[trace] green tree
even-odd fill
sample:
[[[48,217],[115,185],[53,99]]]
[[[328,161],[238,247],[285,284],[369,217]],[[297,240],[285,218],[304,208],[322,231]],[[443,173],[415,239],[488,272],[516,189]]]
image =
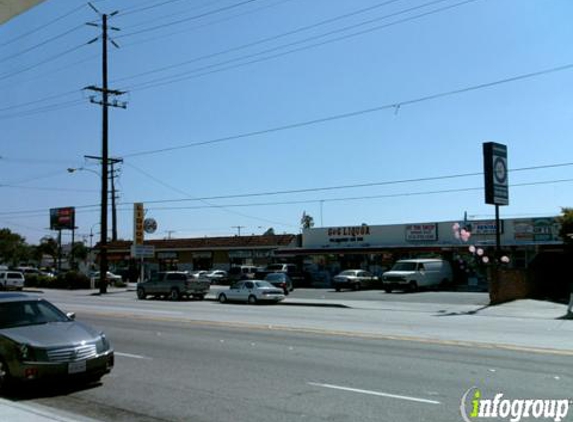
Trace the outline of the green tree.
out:
[[[7,228],[0,229],[0,262],[16,266],[23,260],[27,260],[29,257],[30,251],[25,242],[25,238],[18,234],[13,232]]]
[[[45,236],[40,240],[40,244],[37,248],[38,252],[41,256],[45,255],[49,255],[52,259],[52,266],[56,267],[56,263],[58,254],[58,245],[56,240],[49,236]]]
[[[562,210],[562,214],[559,218],[559,222],[561,226],[559,234],[560,236],[567,245],[573,246],[573,208],[563,207]]]
[[[304,211],[300,222],[303,229],[308,229],[313,227],[314,225],[314,218],[305,212]]]

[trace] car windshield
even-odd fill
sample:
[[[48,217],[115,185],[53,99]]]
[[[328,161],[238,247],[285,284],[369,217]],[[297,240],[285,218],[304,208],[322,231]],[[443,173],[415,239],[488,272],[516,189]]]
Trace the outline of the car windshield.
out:
[[[342,272],[338,275],[347,276],[352,276],[356,275],[356,271],[352,270],[347,270]]]
[[[55,322],[66,322],[71,320],[65,314],[49,303],[44,301],[17,301],[13,302],[8,302],[0,303],[0,329],[19,327],[33,325]]]
[[[267,287],[274,287],[269,283],[265,281],[257,281],[259,282],[255,282],[256,287],[262,288]]]
[[[277,273],[275,274],[270,274],[266,276],[266,280],[269,281],[282,281],[284,278],[284,274]]]
[[[392,271],[415,271],[416,269],[416,263],[414,262],[400,262],[396,264],[392,267]]]

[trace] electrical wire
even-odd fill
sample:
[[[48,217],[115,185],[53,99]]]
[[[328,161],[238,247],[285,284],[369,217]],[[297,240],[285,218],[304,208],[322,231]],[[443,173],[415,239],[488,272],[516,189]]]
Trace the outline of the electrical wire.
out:
[[[487,88],[517,81],[541,76],[557,72],[573,69],[573,63],[538,71],[519,75],[494,81],[429,95],[359,110],[303,121],[288,124],[280,126],[207,140],[189,143],[177,146],[168,147],[125,154],[122,156],[126,158],[145,156],[202,146],[232,141],[286,130],[290,130],[313,125],[325,123],[338,120],[351,118],[386,110],[396,110],[407,105],[411,105],[419,103]]]
[[[0,58],[0,63],[7,61],[25,54],[36,49],[52,42],[78,30],[85,27],[84,25],[79,25],[72,28],[62,33],[47,39],[37,44],[22,50],[18,51],[18,52],[8,56]]]
[[[244,44],[214,53],[198,57],[171,65],[125,77],[114,80],[116,82],[128,79],[132,79],[147,75],[164,71],[183,66],[188,64],[229,53],[242,50],[251,47],[272,41],[312,29],[359,14],[372,11],[373,10],[402,0],[388,0],[369,7],[356,10],[352,12],[336,16],[310,25],[306,25],[299,28]],[[437,0],[440,2],[445,0]]]
[[[11,44],[37,32],[65,18],[84,8],[87,5],[84,3],[68,12],[44,24],[6,41],[0,44],[0,48]]]
[[[207,12],[199,14],[186,18],[181,19],[163,24],[154,26],[140,30],[125,34],[120,35],[115,38],[117,39],[124,38],[160,29],[187,22],[191,20],[199,19],[208,16],[230,10],[260,0],[243,0],[243,1],[227,6]]]
[[[387,19],[450,0],[434,0],[423,4],[379,17],[330,31],[249,54],[202,67],[193,69],[173,75],[161,77],[127,87],[132,91],[153,88],[212,74],[270,60],[276,58],[343,40],[377,30],[404,23],[432,14],[441,12],[454,7],[458,7],[470,2],[475,2],[480,0],[467,0],[452,5],[416,15],[394,22],[366,30],[302,47],[238,64],[217,69],[216,68],[260,56],[277,51],[357,28],[382,20]],[[156,73],[232,52],[240,50],[298,33],[354,15],[364,12],[371,8],[366,8],[311,25],[305,26],[297,29],[211,54],[202,56],[173,65],[152,70],[119,80],[135,78],[148,74]],[[399,0],[390,0],[375,6],[380,7]],[[216,69],[211,71],[208,69]]]

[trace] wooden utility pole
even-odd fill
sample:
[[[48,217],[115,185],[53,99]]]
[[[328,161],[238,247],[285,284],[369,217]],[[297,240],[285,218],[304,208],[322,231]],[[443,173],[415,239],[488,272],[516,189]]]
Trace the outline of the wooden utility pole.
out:
[[[109,15],[100,13],[91,3],[88,3],[90,7],[103,18],[101,26],[102,30],[102,87],[90,86],[85,88],[101,94],[101,100],[97,100],[94,95],[89,98],[91,102],[102,106],[102,154],[101,161],[102,165],[101,176],[101,232],[99,250],[100,263],[99,267],[100,273],[99,288],[100,294],[107,293],[107,277],[108,267],[107,244],[107,231],[108,193],[108,169],[109,163],[108,132],[108,110],[109,106],[126,108],[126,104],[114,100],[111,104],[108,97],[112,95],[116,96],[124,93],[116,90],[110,90],[108,87],[108,66],[107,57],[108,29],[118,31],[120,28],[108,27],[108,18],[118,13],[117,11]],[[89,22],[88,25],[99,27],[101,25]],[[87,43],[94,43],[99,37]],[[118,46],[112,39],[111,41],[117,48]]]

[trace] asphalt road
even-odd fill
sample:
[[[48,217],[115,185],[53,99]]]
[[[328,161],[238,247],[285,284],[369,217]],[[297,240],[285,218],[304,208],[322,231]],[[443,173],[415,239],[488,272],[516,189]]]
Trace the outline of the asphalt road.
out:
[[[484,396],[492,397],[500,391],[507,397],[534,398],[573,398],[573,370],[570,365],[570,356],[479,348],[448,346],[415,342],[363,338],[346,335],[277,331],[263,326],[248,328],[225,322],[210,322],[134,316],[92,314],[88,311],[81,314],[80,319],[105,330],[116,349],[116,367],[100,384],[86,388],[56,388],[28,390],[13,398],[21,403],[36,403],[104,421],[301,421],[460,421],[460,398],[471,386],[479,386]],[[237,306],[217,309],[239,309],[247,314],[255,307]],[[257,312],[274,312],[277,307],[256,307]],[[142,306],[156,303],[145,301]]]

